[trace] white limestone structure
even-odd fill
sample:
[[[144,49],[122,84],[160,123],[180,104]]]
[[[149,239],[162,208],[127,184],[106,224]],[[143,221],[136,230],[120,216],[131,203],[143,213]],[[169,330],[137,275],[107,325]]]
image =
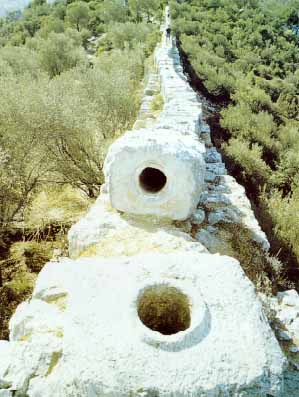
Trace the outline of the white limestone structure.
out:
[[[109,191],[112,206],[120,211],[135,214],[148,214],[178,220],[185,220],[193,213],[197,206],[200,194],[203,189],[205,172],[205,164],[204,159],[205,147],[199,140],[197,136],[184,136],[178,133],[169,134],[169,130],[145,129],[126,133],[111,146],[105,161],[104,170],[105,178]]]
[[[8,397],[15,389],[30,397],[105,396],[122,397],[133,396],[230,396],[282,396],[282,374],[284,359],[270,328],[264,317],[253,287],[244,274],[237,261],[231,258],[207,254],[182,253],[178,251],[167,255],[154,253],[128,257],[69,259],[47,264],[40,274],[31,300],[21,305],[10,323],[11,342],[4,347],[12,364],[0,367],[0,387],[6,387]]]
[[[267,251],[269,244],[254,216],[243,188],[227,175],[219,153],[212,146],[209,129],[203,118],[201,105],[183,73],[177,48],[163,34],[163,44],[154,52],[164,105],[157,119],[151,117],[148,105],[153,99],[148,98],[133,131],[128,132],[111,146],[105,162],[105,184],[100,195],[90,210],[69,232],[69,257],[48,263],[40,273],[31,299],[21,304],[10,321],[10,342],[0,342],[0,397],[270,397],[286,397],[283,378],[286,360],[263,312],[262,306],[252,286],[235,258],[214,253],[220,237],[216,234],[223,222],[241,225],[250,231],[253,240]],[[150,97],[156,94],[156,79],[148,81],[154,88],[145,89],[145,95]],[[137,127],[139,121],[146,122],[146,128]]]

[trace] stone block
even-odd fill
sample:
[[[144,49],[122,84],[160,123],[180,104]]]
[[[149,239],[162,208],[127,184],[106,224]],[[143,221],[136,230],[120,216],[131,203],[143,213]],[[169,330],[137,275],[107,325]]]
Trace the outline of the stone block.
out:
[[[106,158],[104,166],[105,179],[108,184],[111,203],[113,207],[120,211],[133,214],[153,215],[178,220],[187,219],[193,212],[198,204],[199,196],[203,188],[205,172],[205,164],[204,157],[205,149],[196,136],[183,135],[178,132],[160,129],[146,129],[133,132],[128,132],[111,145]]]
[[[140,396],[139,390],[146,396],[181,397],[200,396],[218,397],[225,394],[237,397],[270,396],[281,397],[283,385],[282,377],[285,361],[277,341],[263,314],[261,304],[256,295],[252,283],[248,280],[237,261],[232,258],[218,255],[183,253],[179,251],[169,255],[152,254],[129,257],[99,258],[82,258],[76,261],[67,259],[60,262],[47,264],[40,273],[32,299],[26,308],[30,314],[30,305],[48,289],[62,288],[67,291],[67,305],[62,315],[61,350],[53,350],[51,358],[46,354],[56,337],[54,333],[47,333],[38,326],[32,330],[32,341],[22,341],[15,349],[15,362],[22,357],[26,364],[31,358],[33,364],[24,366],[24,378],[31,380],[24,387],[24,394],[33,397],[73,397],[106,396],[117,397]],[[19,366],[14,363],[5,374],[8,379],[19,379]],[[52,328],[50,316],[47,328]],[[45,338],[43,344],[39,344],[40,338]],[[24,314],[22,318],[32,319]]]
[[[217,152],[216,148],[212,147],[214,148],[208,149],[205,158],[207,163],[220,163],[222,162],[222,158],[220,153]]]
[[[196,225],[198,225],[202,224],[205,220],[206,215],[204,209],[200,208],[198,208],[193,214],[191,218],[191,222]]]
[[[295,290],[289,290],[287,291],[279,292],[277,295],[278,298],[282,304],[289,306],[295,306],[299,307],[299,295],[297,291]]]
[[[101,194],[85,216],[78,222],[72,226],[68,233],[69,249],[69,253],[72,258],[76,258],[79,256],[127,256],[150,252],[169,253],[177,250],[181,251],[208,252],[205,247],[197,242],[186,232],[185,228],[186,222],[180,223],[181,226],[174,225],[172,221],[154,217],[138,217],[122,213],[112,209],[107,194]],[[51,292],[57,294],[61,293],[60,289]]]

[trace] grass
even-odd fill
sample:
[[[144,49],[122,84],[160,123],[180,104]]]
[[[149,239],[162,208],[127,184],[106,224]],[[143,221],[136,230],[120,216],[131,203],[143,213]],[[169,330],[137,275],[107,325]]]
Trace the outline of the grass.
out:
[[[62,188],[48,188],[38,193],[33,201],[32,206],[25,212],[25,227],[28,233],[23,237],[30,241],[18,241],[10,245],[9,255],[0,263],[0,339],[8,339],[9,334],[8,325],[10,318],[19,304],[30,297],[38,274],[46,263],[52,259],[54,250],[58,250],[62,253],[66,253],[66,233],[70,225],[82,216],[90,205],[90,201],[79,192],[69,187]],[[64,301],[59,302],[63,310]]]
[[[276,294],[278,290],[289,289],[294,287],[291,281],[286,276],[284,266],[276,257],[272,257],[268,254],[264,252],[260,245],[256,242],[252,240],[252,236],[250,231],[241,225],[237,224],[222,223],[221,227],[229,236],[232,252],[223,254],[231,255],[239,261],[248,278],[253,282],[259,292],[262,292],[268,295]]]
[[[153,101],[151,103],[151,110],[154,112],[159,112],[163,110],[164,102],[163,97],[161,93],[160,93],[156,95],[155,94]]]
[[[27,227],[37,230],[43,228],[47,225],[52,224],[66,224],[75,222],[85,213],[91,202],[91,201],[79,191],[68,186],[60,187],[48,187],[37,194],[30,207],[25,214],[25,223]]]

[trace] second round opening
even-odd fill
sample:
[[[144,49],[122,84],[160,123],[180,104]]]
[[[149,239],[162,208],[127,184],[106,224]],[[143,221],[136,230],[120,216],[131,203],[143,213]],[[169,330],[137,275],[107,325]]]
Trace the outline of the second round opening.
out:
[[[167,181],[167,178],[165,174],[160,170],[156,168],[150,167],[148,167],[143,170],[139,176],[139,182],[142,189],[147,192],[152,193],[157,193],[163,189]]]
[[[152,286],[145,289],[138,301],[138,314],[140,319],[144,325],[153,330],[165,335],[172,335],[189,328],[191,322],[190,305],[188,297],[182,292],[178,288],[162,284],[160,285]]]

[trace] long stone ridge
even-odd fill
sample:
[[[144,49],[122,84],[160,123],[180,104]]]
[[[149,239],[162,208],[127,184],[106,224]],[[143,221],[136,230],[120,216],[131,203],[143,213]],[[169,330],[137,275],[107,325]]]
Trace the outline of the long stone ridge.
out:
[[[209,127],[204,118],[201,104],[184,75],[178,50],[173,39],[167,32],[170,25],[170,8],[166,7],[161,43],[155,49],[155,68],[149,76],[138,118],[132,131],[126,133],[111,145],[104,164],[105,183],[98,198],[87,214],[69,230],[69,257],[47,263],[39,275],[31,299],[21,304],[10,321],[10,342],[0,341],[0,397],[24,396],[31,397],[217,397],[224,396],[251,397],[285,397],[283,378],[286,360],[264,314],[260,300],[237,260],[231,256],[231,242],[222,225],[235,225],[246,229],[252,240],[267,252],[270,245],[255,218],[244,190],[226,171],[220,155],[212,145]],[[157,112],[152,106],[158,97],[163,99],[163,108]]]

